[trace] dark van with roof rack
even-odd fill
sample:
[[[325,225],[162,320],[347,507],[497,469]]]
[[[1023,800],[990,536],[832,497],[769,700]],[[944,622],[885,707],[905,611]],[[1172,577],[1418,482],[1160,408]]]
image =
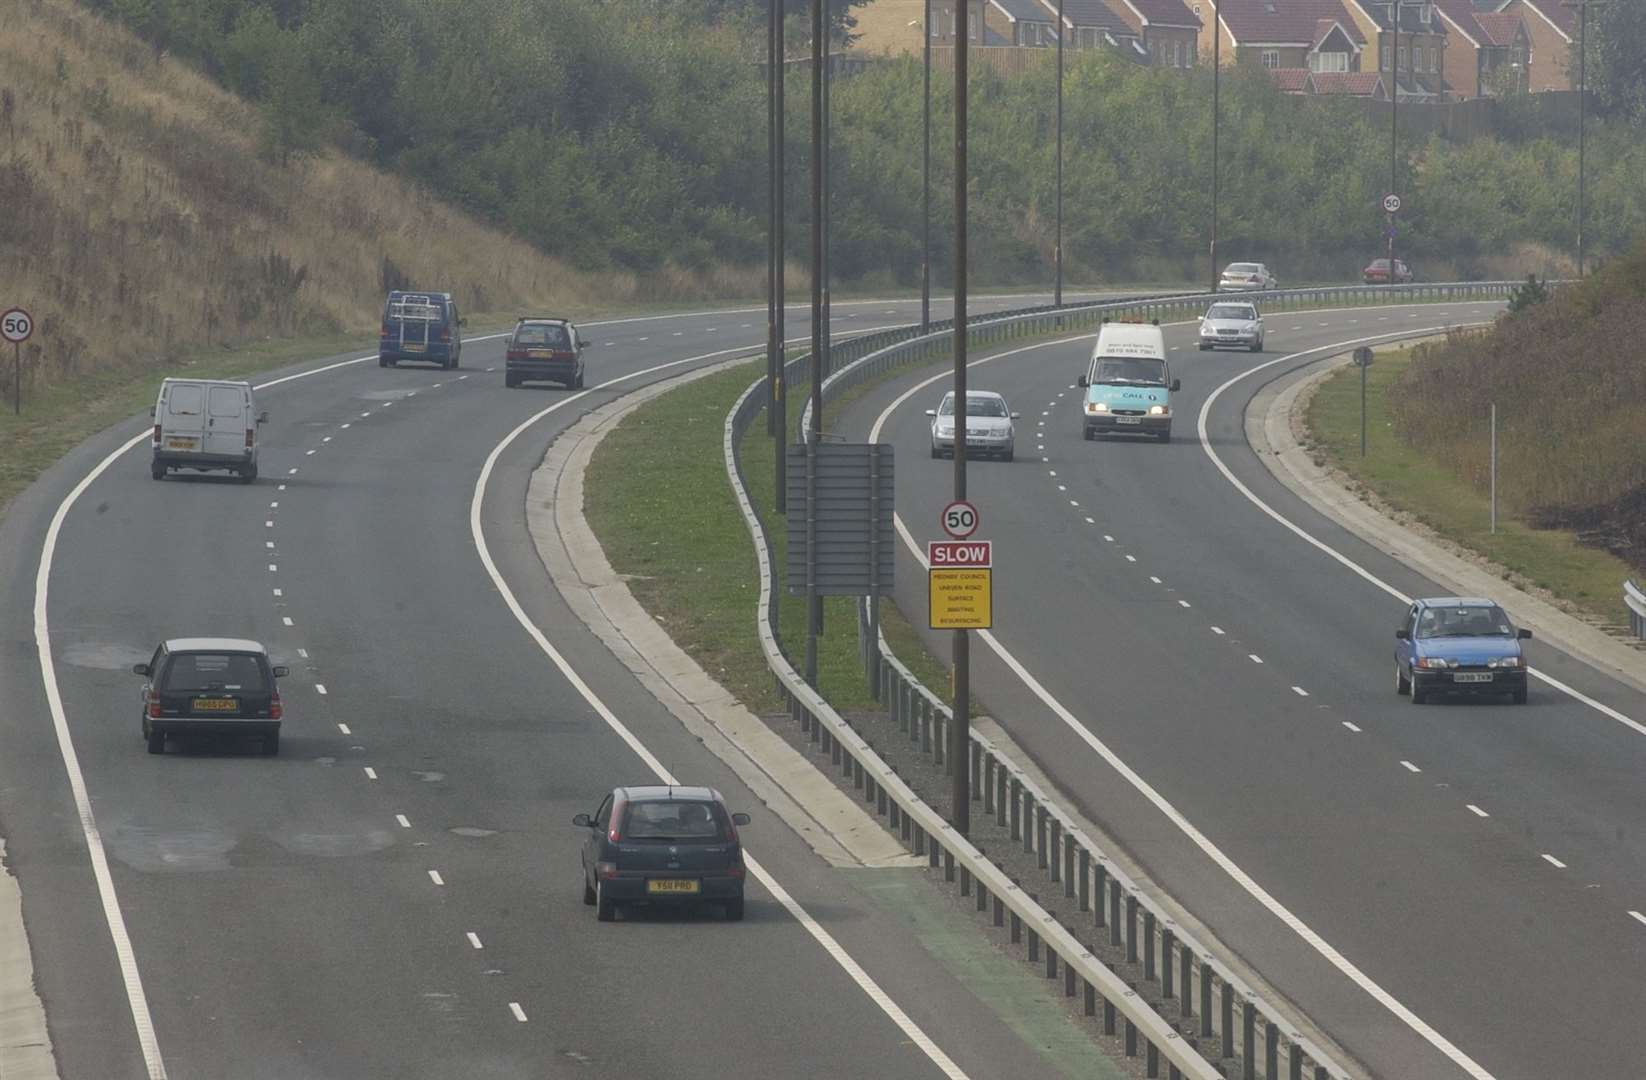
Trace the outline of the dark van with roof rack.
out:
[[[460,327],[465,323],[450,292],[413,292],[396,290],[388,293],[382,316],[379,344],[379,367],[392,367],[403,361],[431,362],[447,369],[459,367],[462,341]]]

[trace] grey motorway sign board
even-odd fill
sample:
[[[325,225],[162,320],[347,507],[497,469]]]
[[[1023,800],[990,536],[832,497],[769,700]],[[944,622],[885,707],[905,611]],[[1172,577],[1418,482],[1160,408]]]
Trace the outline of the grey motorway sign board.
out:
[[[787,516],[786,581],[790,593],[805,593],[810,577],[820,595],[861,595],[892,587],[896,539],[893,523],[893,447],[889,444],[824,442],[792,445],[787,450]],[[808,470],[816,463],[816,505],[808,503]],[[815,554],[808,543],[815,535]]]

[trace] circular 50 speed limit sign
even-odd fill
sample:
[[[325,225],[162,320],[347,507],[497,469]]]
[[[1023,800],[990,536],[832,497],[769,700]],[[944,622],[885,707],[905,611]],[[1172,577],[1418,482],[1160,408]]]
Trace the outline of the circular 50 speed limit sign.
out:
[[[941,523],[944,530],[952,539],[961,540],[968,538],[977,530],[979,518],[976,508],[967,501],[957,500],[947,505],[942,512]]]
[[[9,343],[20,344],[28,340],[32,333],[34,324],[30,315],[21,308],[13,308],[0,315],[0,335]]]

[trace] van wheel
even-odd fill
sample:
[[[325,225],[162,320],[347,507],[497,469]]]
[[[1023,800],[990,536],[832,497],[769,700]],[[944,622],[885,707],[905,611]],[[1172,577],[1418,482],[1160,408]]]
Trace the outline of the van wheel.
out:
[[[384,368],[388,366],[388,359],[380,355],[379,360],[379,364],[380,368]]]
[[[242,483],[249,484],[255,482],[258,476],[258,470],[256,466],[252,465],[241,471],[240,476]]]
[[[153,463],[151,466],[151,478],[157,481],[164,480],[167,473],[166,467],[160,463]]]
[[[146,747],[149,754],[157,755],[164,753],[165,736],[163,732],[150,730],[146,735]]]

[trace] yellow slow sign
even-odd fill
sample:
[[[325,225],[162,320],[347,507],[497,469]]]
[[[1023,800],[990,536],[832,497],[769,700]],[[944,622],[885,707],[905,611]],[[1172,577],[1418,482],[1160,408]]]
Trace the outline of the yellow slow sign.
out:
[[[992,627],[992,570],[987,567],[975,568],[938,568],[929,570],[929,623],[931,629],[988,629]]]

